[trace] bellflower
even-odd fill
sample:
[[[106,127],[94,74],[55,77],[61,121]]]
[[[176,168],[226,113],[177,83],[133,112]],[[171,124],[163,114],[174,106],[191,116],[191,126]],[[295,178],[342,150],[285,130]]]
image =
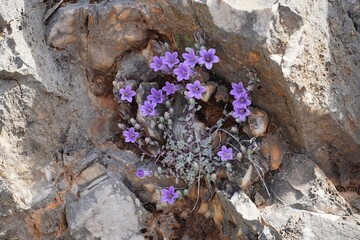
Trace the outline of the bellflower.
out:
[[[250,115],[250,110],[245,106],[247,105],[242,105],[238,107],[236,106],[234,106],[234,113],[232,114],[234,118],[239,118],[241,122],[242,120],[243,122],[247,119],[245,118]]]
[[[174,187],[172,186],[170,186],[168,190],[164,188],[161,190],[162,194],[161,202],[168,202],[169,204],[173,204],[176,198],[178,198],[178,194],[175,191]]]
[[[166,95],[170,95],[181,89],[181,86],[180,85],[176,85],[172,83],[170,83],[166,81],[165,84],[166,86],[163,87],[162,90],[165,91]]]
[[[188,53],[183,53],[182,56],[185,60],[184,63],[185,64],[191,67],[192,68],[194,68],[198,60],[198,56],[196,56],[195,52],[192,48]]]
[[[177,75],[177,81],[188,80],[192,74],[192,72],[193,72],[189,66],[183,63],[180,63],[177,68],[174,69],[174,74]]]
[[[149,116],[154,116],[156,115],[156,111],[155,109],[156,103],[154,103],[150,101],[145,101],[143,106],[142,104],[140,107],[140,110],[142,114],[144,117]]]
[[[217,153],[217,154],[220,158],[221,156],[221,161],[225,161],[233,159],[233,155],[232,148],[227,148],[226,146],[222,146],[221,149],[222,150]]]
[[[239,95],[238,94],[239,98],[234,101],[233,100],[233,104],[234,108],[238,108],[242,105],[245,105],[246,107],[250,105],[251,103],[251,102],[248,96],[247,92],[244,92]]]
[[[163,61],[164,57],[161,56],[161,57],[154,56],[153,58],[153,62],[150,64],[150,68],[152,68],[156,73],[157,71],[162,69],[164,65]]]
[[[146,170],[139,168],[138,170],[137,168],[136,176],[140,178],[144,178],[145,177],[150,176],[152,175],[152,171],[148,170]]]
[[[163,91],[161,90],[156,90],[155,88],[151,88],[151,93],[148,97],[147,95],[147,100],[153,101],[153,102],[157,104],[158,103],[163,103],[165,99],[164,98]]]
[[[186,84],[186,88],[189,90],[187,94],[188,97],[190,98],[195,97],[196,99],[200,99],[203,92],[204,93],[206,90],[206,88],[202,86],[199,80],[196,80],[193,85],[190,83]]]
[[[201,49],[200,52],[199,51],[201,57],[198,59],[198,63],[201,64],[205,64],[205,66],[209,71],[212,68],[213,64],[219,62],[219,57],[215,55],[215,52],[216,50],[212,48],[210,48],[207,52],[205,49]]]
[[[230,94],[234,96],[235,99],[238,99],[242,93],[246,92],[245,88],[243,86],[242,82],[237,83],[239,84],[234,83],[230,84],[232,85],[232,91],[231,89]]]
[[[120,89],[119,91],[121,95],[121,100],[125,100],[131,103],[132,101],[133,96],[135,96],[136,92],[131,89],[131,85],[130,87],[129,85],[124,88]]]
[[[167,65],[170,68],[174,67],[174,65],[179,63],[181,61],[176,57],[178,57],[178,53],[177,52],[169,53],[171,52],[166,52],[165,54],[165,58],[163,59],[163,63]]]
[[[124,131],[123,136],[125,136],[125,142],[130,142],[135,143],[136,140],[139,135],[139,133],[135,131],[133,127],[129,128],[128,130]]]

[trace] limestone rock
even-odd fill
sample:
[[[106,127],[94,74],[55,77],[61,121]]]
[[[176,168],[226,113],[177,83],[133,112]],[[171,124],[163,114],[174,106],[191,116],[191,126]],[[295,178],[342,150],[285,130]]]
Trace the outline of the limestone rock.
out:
[[[252,136],[256,137],[260,137],[265,135],[269,122],[268,116],[267,116],[266,112],[256,108],[255,108],[251,110],[251,113],[248,117],[248,125],[250,129],[251,133]]]
[[[298,240],[307,239],[317,239],[321,240],[332,239],[336,240],[349,239],[357,239],[360,233],[359,226],[359,221],[356,216],[340,217],[335,215],[322,213],[322,214],[296,209],[279,204],[276,204],[265,208],[261,211],[261,215],[267,222],[271,222],[272,227],[281,233],[282,239],[294,239]]]
[[[186,37],[191,38],[197,28],[207,36],[208,47],[214,47],[221,60],[212,70],[211,74],[205,71],[204,79],[216,77],[231,82],[247,81],[246,69],[254,69],[261,80],[252,93],[252,104],[267,112],[283,130],[292,150],[305,152],[317,165],[303,159],[297,159],[289,167],[283,159],[283,169],[277,164],[271,169],[278,170],[272,188],[288,206],[278,205],[268,206],[262,214],[267,222],[287,239],[355,239],[359,236],[357,215],[342,218],[321,212],[342,215],[349,214],[348,206],[330,182],[347,187],[357,187],[359,182],[360,147],[359,54],[360,43],[359,26],[359,1],[341,0],[298,1],[294,0],[266,1],[229,0],[213,1],[120,1],[67,1],[43,24],[43,17],[51,1],[15,0],[2,1],[0,11],[0,164],[1,185],[0,237],[6,239],[65,239],[102,237],[106,239],[114,236],[127,239],[138,236],[138,230],[133,227],[141,221],[134,217],[121,222],[123,215],[114,216],[107,205],[99,205],[95,200],[114,207],[117,212],[121,211],[119,204],[125,204],[131,213],[140,212],[136,199],[122,183],[118,175],[113,176],[106,164],[125,176],[127,160],[137,158],[119,151],[111,142],[119,133],[117,129],[118,111],[110,89],[105,91],[118,70],[125,74],[132,74],[136,81],[154,79],[147,66],[153,54],[148,41],[164,41],[174,46]],[[214,220],[225,236],[237,236],[232,223],[245,223],[231,202],[217,199],[228,209],[213,207]],[[240,224],[235,228],[250,238],[272,235],[272,229],[263,228],[262,232],[252,233],[249,227]],[[228,98],[219,93],[215,100],[227,102]],[[95,162],[102,166],[94,172],[90,171]],[[84,175],[79,180],[84,180],[80,186],[75,183],[82,171]],[[66,227],[65,208],[75,211],[66,211],[69,228]],[[79,200],[72,197],[80,191]],[[250,166],[245,164],[242,173]],[[115,227],[109,219],[119,224]],[[290,178],[283,173],[288,170]],[[89,181],[93,189],[87,188]],[[82,202],[90,208],[83,208]]]
[[[81,191],[79,200],[68,197],[67,202],[67,221],[69,225],[71,235],[76,239],[100,238],[103,239],[142,239],[140,231],[141,225],[146,219],[148,215],[145,209],[140,205],[140,201],[124,186],[119,177],[114,174],[109,174],[96,181],[92,182],[85,188]]]
[[[318,166],[305,156],[301,155],[296,155],[289,160],[279,171],[271,182],[270,189],[274,194],[275,198],[280,200],[281,202],[285,202],[290,206],[297,209],[311,211],[315,212],[332,214],[341,216],[350,215],[352,212],[349,204],[341,197],[332,183],[325,175]]]

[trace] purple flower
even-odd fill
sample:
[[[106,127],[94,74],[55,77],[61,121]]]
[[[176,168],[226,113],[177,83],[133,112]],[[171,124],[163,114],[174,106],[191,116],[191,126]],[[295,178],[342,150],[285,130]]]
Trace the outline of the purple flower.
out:
[[[132,97],[136,95],[135,91],[131,90],[131,85],[130,87],[129,85],[124,88],[120,89],[119,91],[121,95],[121,100],[125,100],[131,103],[132,101]]]
[[[133,127],[132,127],[127,130],[123,132],[123,136],[125,136],[125,142],[130,142],[135,143],[136,140],[139,135],[139,133],[135,131]]]
[[[162,191],[162,195],[161,202],[168,202],[169,204],[173,204],[175,199],[179,196],[178,195],[175,191],[173,186],[170,186],[168,190],[164,188],[160,191]]]
[[[154,103],[150,101],[145,101],[143,106],[142,104],[140,107],[140,110],[142,114],[144,117],[149,116],[154,116],[156,115],[156,111],[155,109],[156,103]]]
[[[215,55],[215,49],[211,48],[207,51],[205,49],[201,49],[199,53],[200,53],[201,57],[198,59],[198,63],[201,64],[205,64],[205,66],[209,71],[212,68],[213,64],[219,62],[219,58]]]
[[[234,108],[238,108],[242,106],[243,105],[247,106],[251,105],[251,102],[248,96],[247,92],[244,92],[239,95],[239,98],[234,101],[233,100],[233,104]]]
[[[250,115],[250,110],[245,106],[247,105],[242,105],[238,107],[236,106],[234,106],[234,110],[235,110],[233,114],[232,114],[234,118],[239,118],[241,122],[242,120],[243,122],[247,119],[245,118]]]
[[[222,150],[217,153],[217,154],[220,158],[221,156],[221,161],[225,161],[233,159],[233,155],[232,148],[227,148],[226,146],[222,146],[221,149]]]
[[[155,73],[156,72],[162,68],[164,64],[163,65],[163,61],[164,57],[159,57],[155,56],[153,57],[153,61],[150,65],[150,68],[154,69]]]
[[[166,52],[165,54],[165,58],[163,59],[163,63],[167,65],[170,68],[172,68],[174,65],[179,63],[181,61],[176,57],[178,57],[178,53],[177,52],[169,53],[171,52]]]
[[[163,87],[162,90],[165,91],[166,95],[170,95],[181,89],[181,86],[180,85],[176,85],[172,83],[166,82],[165,81],[166,86]]]
[[[190,98],[195,97],[196,99],[200,99],[203,92],[204,93],[206,90],[206,88],[202,86],[199,80],[196,80],[193,85],[190,83],[186,84],[186,88],[190,91],[187,94],[188,97]]]
[[[151,176],[152,175],[152,171],[148,170],[146,170],[139,168],[138,170],[137,168],[136,176],[140,178],[143,178],[147,176]]]
[[[183,63],[180,63],[178,66],[178,68],[175,68],[173,72],[174,72],[175,75],[177,75],[177,81],[182,81],[183,79],[188,80],[193,73],[193,72],[189,66]]]
[[[163,103],[165,99],[164,98],[163,91],[161,90],[156,90],[155,88],[151,88],[151,93],[148,97],[147,95],[147,100],[153,101],[155,104],[159,103]]]
[[[195,55],[195,52],[192,48],[188,53],[184,53],[183,52],[182,57],[185,59],[184,64],[190,66],[192,68],[194,68],[198,60],[198,56]]]
[[[238,99],[242,93],[246,92],[245,88],[243,86],[242,82],[237,83],[239,84],[234,83],[230,84],[232,85],[232,91],[231,89],[230,94],[234,96],[235,99]]]

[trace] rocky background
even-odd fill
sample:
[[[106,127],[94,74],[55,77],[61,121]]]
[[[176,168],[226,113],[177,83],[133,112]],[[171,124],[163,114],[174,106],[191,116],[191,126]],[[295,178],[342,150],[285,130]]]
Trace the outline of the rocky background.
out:
[[[174,0],[170,1],[74,0],[0,0],[0,239],[259,239],[358,239],[360,232],[360,63],[360,2],[356,0],[329,0],[307,1],[285,0]],[[156,206],[157,191],[134,178],[134,169],[139,156],[128,150],[128,146],[119,146],[120,131],[117,127],[119,116],[119,107],[113,99],[112,82],[117,74],[136,80],[155,78],[148,66],[154,53],[152,46],[153,41],[165,41],[182,49],[186,35],[192,37],[196,30],[206,34],[207,46],[216,48],[221,61],[212,71],[220,79],[227,82],[246,81],[247,68],[255,70],[262,81],[253,94],[253,105],[267,112],[274,128],[269,129],[264,141],[269,145],[269,161],[283,164],[268,172],[265,178],[271,197],[261,190],[259,180],[230,194],[219,191],[211,201],[202,203],[193,213],[186,204],[174,207]]]

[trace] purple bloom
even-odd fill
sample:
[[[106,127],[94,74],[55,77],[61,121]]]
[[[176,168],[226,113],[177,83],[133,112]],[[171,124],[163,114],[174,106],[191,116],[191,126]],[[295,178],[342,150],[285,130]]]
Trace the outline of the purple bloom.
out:
[[[244,92],[239,95],[239,98],[234,101],[233,100],[233,104],[234,108],[239,108],[243,105],[247,106],[251,105],[251,102],[248,96],[247,92]]]
[[[150,68],[154,69],[155,73],[156,72],[162,68],[164,64],[163,65],[163,61],[164,57],[159,57],[155,56],[153,57],[153,61],[150,65]]]
[[[200,53],[201,57],[198,59],[198,63],[201,64],[205,64],[205,66],[209,71],[212,68],[213,64],[219,62],[219,58],[215,55],[215,49],[211,48],[207,51],[205,49],[201,49],[199,53]]]
[[[179,63],[181,61],[176,57],[178,57],[178,53],[177,52],[169,53],[171,52],[166,52],[165,54],[165,58],[163,59],[163,63],[167,65],[170,68],[172,68],[174,65]]]
[[[217,154],[220,158],[221,156],[221,161],[225,161],[233,159],[233,155],[232,148],[227,148],[226,146],[222,146],[221,149],[222,150],[217,153]]]
[[[175,191],[173,186],[170,186],[168,190],[164,188],[160,191],[162,191],[162,195],[161,202],[168,202],[169,204],[173,204],[175,199],[179,196],[178,195]]]
[[[135,143],[136,140],[139,135],[139,133],[135,131],[133,127],[132,127],[127,130],[123,132],[123,136],[125,136],[125,142],[130,142]]]
[[[170,95],[181,89],[181,86],[180,85],[176,85],[172,83],[166,82],[165,81],[166,86],[163,87],[162,90],[165,91],[166,95]]]
[[[152,171],[148,170],[146,170],[139,168],[138,170],[137,168],[136,176],[140,178],[143,178],[147,176],[151,176],[152,175]]]
[[[243,86],[242,82],[237,83],[239,84],[233,83],[232,84],[232,91],[231,89],[230,94],[234,96],[235,99],[238,99],[242,93],[246,92],[245,88]]]
[[[234,106],[234,110],[235,110],[233,114],[234,119],[235,118],[239,118],[242,121],[244,122],[246,119],[246,117],[250,115],[250,110],[245,106],[247,105],[242,105],[238,107],[236,106]]]
[[[121,95],[121,100],[125,100],[131,103],[132,101],[132,97],[136,95],[135,91],[131,90],[131,85],[130,87],[129,85],[124,88],[120,89],[119,91]]]
[[[195,51],[192,49],[188,52],[190,53],[184,53],[183,52],[182,57],[185,59],[184,64],[190,66],[192,68],[194,68],[198,60],[198,56],[195,55]]]
[[[157,90],[154,88],[151,89],[151,93],[148,97],[147,95],[147,100],[153,101],[155,104],[159,103],[163,103],[165,99],[164,98],[163,91],[161,90]]]
[[[154,103],[150,101],[145,101],[143,106],[142,104],[140,107],[140,110],[142,114],[144,117],[149,116],[154,116],[156,115],[156,111],[155,109],[156,103]]]
[[[203,92],[204,93],[206,90],[206,88],[202,86],[199,80],[196,80],[193,85],[190,83],[186,84],[186,88],[190,91],[187,94],[188,97],[190,98],[195,97],[196,99],[200,99]]]
[[[175,68],[173,72],[174,72],[175,75],[177,75],[177,81],[182,81],[183,79],[188,80],[193,73],[193,72],[189,66],[183,63],[180,63],[178,66],[178,68]]]

